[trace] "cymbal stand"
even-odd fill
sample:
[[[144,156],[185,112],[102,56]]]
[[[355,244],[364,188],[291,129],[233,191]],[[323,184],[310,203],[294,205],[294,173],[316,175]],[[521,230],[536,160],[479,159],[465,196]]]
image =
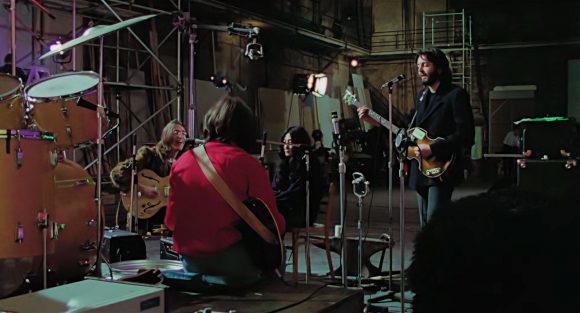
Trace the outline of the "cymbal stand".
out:
[[[104,89],[103,74],[104,36],[99,36],[99,77],[98,90],[97,119],[98,138],[97,147],[97,184],[96,188],[97,198],[97,239],[98,245],[96,265],[96,276],[100,277],[102,276],[101,269],[101,263],[102,261],[100,252],[100,248],[102,237],[101,231],[102,227],[102,172],[102,148],[103,144],[102,131],[102,118],[104,114]]]
[[[365,178],[363,174],[359,172],[354,172],[352,181],[353,187],[353,191],[354,195],[358,197],[358,210],[359,216],[357,224],[358,234],[358,258],[357,263],[358,267],[357,274],[357,286],[362,288],[362,262],[363,244],[362,240],[363,224],[364,223],[362,214],[363,202],[363,198],[368,194],[369,188],[369,182]]]

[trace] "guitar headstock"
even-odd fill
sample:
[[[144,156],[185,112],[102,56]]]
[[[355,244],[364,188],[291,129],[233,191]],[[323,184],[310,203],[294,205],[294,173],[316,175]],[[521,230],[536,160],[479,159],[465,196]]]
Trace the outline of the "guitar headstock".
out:
[[[353,105],[358,106],[358,99],[357,99],[355,94],[348,88],[347,88],[343,97],[343,101],[349,105]]]

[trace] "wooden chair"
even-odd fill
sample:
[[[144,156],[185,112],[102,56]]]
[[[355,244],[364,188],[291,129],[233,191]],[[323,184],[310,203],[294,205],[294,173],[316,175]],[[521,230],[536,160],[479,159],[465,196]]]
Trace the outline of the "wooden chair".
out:
[[[329,274],[334,278],[334,272],[331,255],[330,241],[332,224],[331,223],[331,218],[336,195],[336,189],[335,185],[332,181],[329,186],[328,195],[328,203],[326,208],[324,224],[315,223],[311,226],[307,228],[296,228],[291,231],[291,236],[292,244],[291,248],[292,252],[293,274],[293,280],[298,282],[298,250],[300,245],[304,245],[307,269],[307,275],[311,276],[310,248],[310,244],[316,243],[320,245],[324,244],[329,271]],[[311,236],[310,241],[307,238],[307,230]]]

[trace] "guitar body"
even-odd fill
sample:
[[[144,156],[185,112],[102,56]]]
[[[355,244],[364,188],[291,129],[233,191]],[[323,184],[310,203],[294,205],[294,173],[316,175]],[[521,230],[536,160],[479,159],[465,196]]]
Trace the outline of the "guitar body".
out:
[[[163,207],[167,206],[167,201],[169,186],[169,176],[163,177],[158,176],[155,172],[147,169],[143,169],[137,173],[137,180],[139,184],[144,186],[153,187],[158,191],[158,196],[155,198],[147,198],[138,193],[137,198],[137,218],[142,219],[147,219],[153,216]],[[122,193],[122,203],[125,209],[129,212],[131,209],[131,193]]]
[[[428,137],[427,131],[419,127],[408,129],[407,134],[410,139],[410,143],[407,149],[407,159],[411,160],[413,159],[417,161],[419,166],[419,169],[424,176],[431,178],[435,178],[440,176],[450,167],[454,160],[454,155],[452,155],[451,159],[447,161],[440,161],[433,158],[429,158],[425,159],[420,156],[415,156],[414,148],[419,144],[427,144],[429,145],[439,140],[443,140],[440,138],[432,139]]]
[[[276,242],[271,244],[263,240],[248,224],[243,221],[239,224],[238,228],[242,234],[244,243],[250,253],[255,265],[265,273],[270,273],[281,267],[284,261],[284,248],[279,228],[273,216],[267,206],[262,200],[255,198],[248,198],[243,202],[253,214],[263,223],[265,227],[273,233],[276,238]]]

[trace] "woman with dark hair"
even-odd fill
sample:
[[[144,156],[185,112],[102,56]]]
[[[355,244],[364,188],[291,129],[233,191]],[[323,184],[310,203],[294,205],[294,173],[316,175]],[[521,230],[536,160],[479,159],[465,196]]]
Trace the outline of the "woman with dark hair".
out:
[[[311,149],[311,144],[309,135],[303,127],[294,126],[287,129],[282,136],[283,145],[280,151],[280,163],[272,181],[272,187],[275,191],[276,201],[279,210],[286,220],[287,229],[297,228],[306,226],[306,196],[307,190],[306,185],[307,179],[309,182],[309,217],[310,224],[314,223],[319,212],[323,181],[321,166],[317,158],[309,156],[309,167],[307,172],[306,164],[304,156],[306,151]]]
[[[135,156],[135,166],[136,172],[146,169],[151,170],[161,177],[168,177],[171,167],[175,161],[179,152],[183,149],[187,133],[183,124],[177,120],[171,120],[163,129],[160,139],[155,146],[143,146],[138,149]],[[119,163],[111,170],[110,175],[111,180],[114,186],[124,193],[129,192],[131,187],[131,176],[133,164],[133,158],[131,157]],[[151,231],[154,226],[163,224],[165,212],[165,208],[161,208],[155,215],[148,219],[139,221],[139,230],[145,232]],[[141,196],[147,198],[157,198],[161,191],[149,186],[137,184],[137,189]]]
[[[173,231],[173,248],[180,256],[184,268],[182,272],[170,271],[164,272],[167,284],[198,292],[219,291],[244,287],[259,281],[264,275],[253,262],[250,254],[243,242],[238,226],[241,222],[241,218],[208,180],[199,165],[193,150],[188,150],[182,154],[171,170],[169,199],[165,221],[168,228]],[[275,198],[269,183],[267,173],[258,160],[247,152],[256,144],[256,123],[251,111],[240,99],[227,96],[218,101],[205,115],[204,130],[206,142],[204,146],[210,161],[216,170],[238,199],[244,200],[250,197],[261,199],[268,207],[282,233],[285,228],[285,220],[276,208]]]

